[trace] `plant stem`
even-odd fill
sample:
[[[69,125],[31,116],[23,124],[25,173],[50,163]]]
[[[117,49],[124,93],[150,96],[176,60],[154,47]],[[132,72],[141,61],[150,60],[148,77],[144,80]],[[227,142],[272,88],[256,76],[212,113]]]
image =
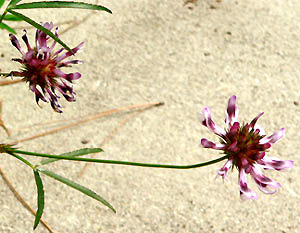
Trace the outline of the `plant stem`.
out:
[[[5,10],[0,19],[0,24],[1,24],[4,18],[7,13],[7,10]]]
[[[88,158],[83,158],[64,156],[57,155],[53,155],[37,153],[18,150],[14,149],[10,149],[7,153],[13,153],[11,152],[27,155],[41,157],[55,158],[57,159],[70,160],[77,161],[90,162],[99,163],[112,164],[127,165],[131,166],[150,167],[161,168],[182,169],[188,169],[206,166],[219,162],[228,158],[228,156],[226,155],[217,159],[202,163],[195,164],[189,165],[176,165],[160,164],[142,163],[125,161],[111,160],[92,159]]]
[[[27,160],[20,156],[16,154],[11,151],[8,151],[10,152],[6,152],[8,153],[16,158],[20,160],[27,165],[33,169],[35,169],[35,166],[33,165]]]
[[[6,77],[10,75],[10,73],[1,73],[0,71],[0,76],[5,76]],[[0,21],[0,23],[1,23],[1,22]]]

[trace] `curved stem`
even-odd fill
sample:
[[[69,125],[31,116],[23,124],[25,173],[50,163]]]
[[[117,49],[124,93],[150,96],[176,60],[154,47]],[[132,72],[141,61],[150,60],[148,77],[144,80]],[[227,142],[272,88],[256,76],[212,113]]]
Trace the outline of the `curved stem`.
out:
[[[20,156],[15,154],[16,153],[10,152],[6,152],[8,153],[16,158],[20,160],[27,165],[33,169],[35,169],[34,165],[33,165],[27,160]]]
[[[161,168],[182,169],[188,169],[206,166],[219,162],[228,158],[228,156],[226,155],[217,159],[201,163],[189,165],[176,165],[160,164],[142,163],[125,161],[111,160],[94,159],[86,158],[82,158],[66,156],[57,155],[53,155],[37,153],[18,150],[14,149],[9,149],[12,151],[7,151],[7,153],[11,153],[12,152],[27,155],[40,157],[44,157],[60,159],[67,160],[79,161],[90,162],[98,163],[113,164],[126,165],[133,166],[148,167]]]

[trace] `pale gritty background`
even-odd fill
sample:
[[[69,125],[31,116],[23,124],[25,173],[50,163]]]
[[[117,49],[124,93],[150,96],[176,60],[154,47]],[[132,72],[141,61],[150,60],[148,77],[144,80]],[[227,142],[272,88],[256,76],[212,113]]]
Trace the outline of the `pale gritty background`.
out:
[[[250,121],[261,112],[266,112],[259,121],[269,135],[282,127],[286,128],[286,136],[267,153],[273,156],[296,161],[294,168],[286,172],[266,171],[266,175],[283,184],[275,195],[261,194],[249,176],[250,187],[259,193],[258,201],[241,201],[239,197],[237,171],[230,172],[226,183],[219,179],[215,179],[217,170],[224,162],[207,167],[190,170],[174,170],[94,164],[88,167],[83,177],[77,177],[85,163],[60,161],[47,167],[92,189],[109,201],[117,210],[116,214],[101,204],[62,184],[43,176],[46,204],[43,217],[57,233],[89,233],[95,232],[114,233],[221,232],[265,232],[300,232],[299,140],[300,112],[300,29],[300,2],[296,0],[251,0],[235,1],[225,0],[219,3],[214,0],[199,0],[184,6],[183,0],[101,0],[101,4],[111,9],[113,13],[58,9],[52,10],[22,10],[23,14],[30,16],[39,22],[52,21],[63,31],[71,26],[70,21],[75,22],[75,27],[61,35],[61,39],[73,47],[85,40],[85,47],[75,57],[84,61],[84,65],[77,65],[67,71],[80,71],[83,76],[75,85],[77,102],[71,103],[61,99],[64,114],[54,113],[49,105],[42,103],[42,109],[37,106],[28,85],[23,84],[1,87],[0,97],[4,102],[3,119],[14,135],[8,139],[1,128],[1,143],[23,138],[55,127],[53,125],[41,126],[20,131],[24,127],[37,123],[82,117],[86,115],[128,105],[159,101],[165,102],[164,106],[148,110],[134,117],[103,147],[105,153],[98,154],[96,158],[175,164],[192,164],[217,158],[221,155],[216,151],[201,148],[199,144],[202,137],[217,141],[217,137],[200,124],[198,114],[204,106],[211,106],[214,121],[223,127],[227,100],[232,95],[236,95],[241,121]],[[99,147],[104,139],[129,113],[121,113],[45,137],[18,144],[24,150],[57,154],[85,147]],[[32,232],[34,218],[16,199],[1,178],[0,181],[0,233],[17,233]],[[32,206],[36,209],[36,188],[31,170],[15,159],[2,153],[0,165],[17,189]],[[21,55],[11,45],[6,31],[1,31],[0,44],[0,67],[3,73],[20,67],[17,63],[12,63],[10,59]],[[17,25],[18,39],[23,33],[23,27],[27,28],[31,44],[33,44],[35,30],[24,23]],[[43,233],[48,231],[40,224],[35,232]],[[82,145],[81,140],[89,140],[88,144]],[[28,158],[35,162],[40,159]],[[86,17],[86,22],[79,23]]]

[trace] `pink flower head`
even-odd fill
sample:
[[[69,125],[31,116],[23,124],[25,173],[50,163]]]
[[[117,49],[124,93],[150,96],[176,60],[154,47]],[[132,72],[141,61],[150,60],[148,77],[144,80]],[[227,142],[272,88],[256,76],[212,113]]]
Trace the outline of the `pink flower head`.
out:
[[[25,33],[22,38],[27,47],[27,52],[24,52],[19,43],[16,37],[12,34],[9,35],[12,43],[19,51],[22,55],[22,58],[12,59],[13,61],[17,61],[23,65],[22,72],[15,71],[11,72],[11,76],[22,76],[24,81],[29,82],[29,87],[35,94],[37,105],[40,98],[44,103],[49,101],[54,111],[61,113],[62,112],[59,108],[62,106],[58,103],[58,98],[61,98],[55,92],[56,89],[64,96],[67,101],[75,101],[73,88],[68,83],[72,83],[73,80],[79,79],[81,76],[80,72],[66,74],[59,69],[62,67],[71,67],[72,64],[80,64],[82,61],[76,60],[67,61],[63,62],[64,59],[74,54],[83,46],[83,42],[76,47],[72,49],[73,54],[69,51],[62,54],[60,53],[65,49],[63,48],[53,53],[53,50],[56,43],[55,40],[49,48],[47,44],[48,35],[40,30],[36,30],[35,47],[32,48],[29,44],[25,29]],[[45,23],[43,26],[49,30],[53,29],[53,22]],[[55,35],[58,36],[58,28],[56,28]]]
[[[263,175],[262,168],[267,169],[280,170],[293,167],[293,161],[289,160],[284,161],[276,158],[266,156],[265,151],[284,136],[285,129],[283,128],[271,135],[267,137],[264,134],[264,129],[255,124],[259,117],[263,115],[262,112],[249,123],[241,125],[237,120],[238,116],[238,109],[236,105],[236,96],[232,96],[229,100],[227,109],[225,122],[226,126],[225,130],[218,126],[212,121],[210,109],[206,106],[202,111],[202,116],[201,123],[220,137],[220,143],[217,144],[203,138],[201,143],[204,148],[210,148],[223,151],[228,156],[228,160],[223,167],[217,172],[224,180],[229,169],[236,167],[239,172],[239,182],[241,198],[257,199],[257,194],[248,187],[246,175],[250,174],[258,186],[261,191],[267,194],[272,194],[276,192],[276,189],[280,187],[279,183]]]

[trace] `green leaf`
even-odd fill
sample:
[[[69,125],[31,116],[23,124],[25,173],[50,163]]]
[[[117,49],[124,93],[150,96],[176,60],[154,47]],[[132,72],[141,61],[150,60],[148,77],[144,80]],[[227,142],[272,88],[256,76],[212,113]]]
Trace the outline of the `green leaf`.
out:
[[[3,29],[5,29],[10,32],[14,34],[16,34],[16,31],[12,28],[6,24],[2,22],[0,24],[0,28]]]
[[[100,5],[95,5],[82,2],[59,1],[58,1],[42,1],[44,2],[39,2],[27,3],[16,5],[9,8],[12,9],[24,9],[43,8],[78,8],[83,9],[96,10],[105,11],[111,13],[112,13],[112,11],[105,7]]]
[[[37,196],[38,194],[37,201],[38,209],[35,216],[35,220],[33,229],[36,229],[40,221],[41,217],[43,213],[44,205],[44,195],[43,184],[39,174],[37,170],[32,170],[34,171],[34,175],[37,187]]]
[[[116,211],[107,201],[91,190],[83,186],[68,179],[51,171],[40,168],[37,168],[38,170],[44,174],[61,182],[83,193],[90,197],[95,199],[103,204],[109,208],[114,212],[116,213]]]
[[[9,9],[7,9],[8,12],[20,18],[33,26],[42,31],[48,35],[60,44],[67,50],[73,54],[73,51],[63,42],[56,36],[50,31],[44,27],[32,20],[24,15],[17,12],[13,11]]]
[[[69,152],[62,154],[62,156],[64,156],[75,157],[89,154],[94,153],[102,152],[104,151],[100,148],[84,148],[75,151]],[[43,165],[51,163],[59,160],[60,159],[51,158],[49,159],[41,160],[40,165]]]
[[[5,1],[6,0],[0,0],[0,9],[2,7]]]
[[[8,14],[10,15],[5,15],[4,18],[4,20],[11,21],[22,21],[22,19],[14,15]]]
[[[22,0],[11,0],[11,3],[10,1],[9,6],[12,6],[16,4]]]

